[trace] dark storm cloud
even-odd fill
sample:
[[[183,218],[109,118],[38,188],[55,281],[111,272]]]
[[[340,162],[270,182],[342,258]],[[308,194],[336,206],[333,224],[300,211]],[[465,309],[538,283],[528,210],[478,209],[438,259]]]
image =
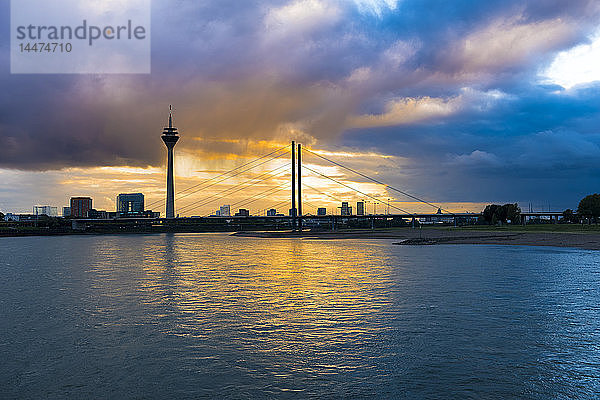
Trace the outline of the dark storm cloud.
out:
[[[365,2],[312,0],[282,1],[153,1],[152,44],[152,76],[21,76],[8,74],[8,2],[0,4],[0,17],[5,27],[0,43],[0,85],[0,167],[22,169],[59,169],[66,166],[159,165],[163,157],[158,137],[169,102],[177,105],[176,123],[186,136],[180,146],[190,151],[223,152],[221,139],[288,141],[292,136],[319,147],[354,146],[407,157],[412,163],[403,179],[419,193],[429,189],[420,183],[426,171],[444,184],[435,186],[445,195],[480,177],[515,179],[525,171],[549,168],[586,176],[597,154],[598,99],[593,89],[566,92],[537,84],[539,71],[559,52],[584,42],[594,30],[600,8],[596,1],[432,1],[402,0],[392,9],[382,1]],[[477,188],[483,198],[498,190]],[[532,150],[543,147],[543,157]],[[572,158],[585,148],[585,156]]]
[[[445,119],[407,126],[370,129],[367,136],[364,131],[349,132],[345,137],[345,143],[354,148],[370,148],[412,160],[411,167],[402,178],[402,182],[414,191],[427,193],[434,198],[443,198],[449,201],[487,201],[491,199],[518,200],[553,198],[565,205],[573,207],[572,202],[587,191],[594,191],[600,176],[598,165],[600,155],[600,83],[567,91],[555,86],[529,86],[515,89],[512,95],[492,93],[500,98],[491,100],[486,109],[471,108]],[[390,181],[398,180],[390,173],[385,176]]]

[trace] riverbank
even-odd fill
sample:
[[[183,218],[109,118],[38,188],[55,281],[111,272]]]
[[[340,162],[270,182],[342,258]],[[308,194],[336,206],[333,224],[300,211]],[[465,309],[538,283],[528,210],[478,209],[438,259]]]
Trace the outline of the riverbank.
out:
[[[271,239],[284,238],[295,238],[309,240],[366,239],[388,239],[399,245],[473,244],[505,245],[547,246],[584,249],[591,250],[600,250],[600,226],[562,225],[533,225],[527,226],[483,227],[479,226],[454,228],[444,227],[426,227],[422,229],[404,228],[396,228],[369,230],[343,230],[334,232],[326,231],[322,232],[306,231],[300,234],[289,231],[237,231],[233,236]],[[33,228],[18,230],[0,230],[0,237],[49,236],[86,235],[160,234],[168,232],[173,233],[206,233],[219,232],[215,230],[201,230],[185,228],[169,231],[161,229],[141,229],[135,226],[135,229],[120,230],[114,229],[99,231],[52,230],[47,228]],[[230,228],[229,233],[236,230]],[[219,231],[223,233],[228,231]]]
[[[398,245],[470,244],[509,245],[543,246],[573,248],[592,250],[600,250],[600,232],[594,229],[578,231],[563,232],[559,231],[529,231],[524,228],[518,230],[498,229],[490,228],[486,230],[481,228],[476,229],[464,228],[430,228],[422,229],[400,228],[401,229],[377,230],[360,230],[333,232],[305,232],[301,233],[285,232],[238,232],[233,235],[244,237],[273,238],[297,238],[317,240],[352,239],[386,239],[395,240]]]

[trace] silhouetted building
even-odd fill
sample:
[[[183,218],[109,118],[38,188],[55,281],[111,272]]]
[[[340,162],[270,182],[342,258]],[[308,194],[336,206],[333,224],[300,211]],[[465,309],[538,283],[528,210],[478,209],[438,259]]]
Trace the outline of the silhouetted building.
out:
[[[277,214],[277,213],[276,209],[269,209],[267,212],[267,216],[276,216]]]
[[[352,207],[349,207],[349,203],[347,202],[342,202],[341,211],[341,215],[344,216],[348,216],[352,215]]]
[[[58,209],[57,207],[45,206],[34,206],[33,209],[33,214],[37,216],[46,215],[44,216],[54,217],[58,217]]]
[[[32,214],[18,214],[18,215],[11,213],[7,213],[5,216],[5,221],[14,222],[29,222],[34,223],[39,220],[39,216]]]
[[[360,216],[364,216],[365,214],[365,203],[361,201],[359,202],[357,202],[356,215]]]
[[[62,216],[66,218],[71,216],[71,208],[69,207],[63,207]]]
[[[297,209],[293,208],[295,209],[289,209],[289,215],[290,217],[294,217],[297,216]]]
[[[90,209],[88,213],[88,218],[91,219],[108,219],[109,217],[109,213],[106,211],[101,211],[93,209]]]
[[[327,215],[327,211],[326,208],[318,208],[317,213],[318,216],[323,216]]]
[[[238,213],[235,214],[235,216],[240,216],[245,217],[250,216],[249,210],[245,209],[239,209]]]
[[[70,199],[70,203],[71,217],[78,218],[88,218],[88,213],[92,208],[92,199],[88,197],[75,197]]]
[[[160,218],[160,213],[148,210],[141,212],[130,213],[110,212],[102,210],[95,210],[93,209],[88,212],[88,219],[152,219],[156,219]]]
[[[222,207],[221,205],[219,212],[219,216],[226,217],[231,216],[231,209],[230,205],[223,205]]]
[[[20,220],[20,216],[16,214],[10,213],[6,213],[4,217],[4,220],[8,222],[19,222]]]
[[[140,193],[136,193],[134,194],[119,194],[117,197],[117,212],[123,214],[133,214],[138,213],[140,214],[144,212],[144,195]]]

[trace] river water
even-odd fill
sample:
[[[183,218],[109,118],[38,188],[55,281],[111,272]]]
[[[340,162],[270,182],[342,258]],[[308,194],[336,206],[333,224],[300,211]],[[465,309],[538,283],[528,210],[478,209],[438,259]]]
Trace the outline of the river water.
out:
[[[341,240],[331,241],[239,238],[220,234],[155,235],[0,238],[0,398],[112,398],[116,399],[209,398],[275,398],[538,399],[597,398],[600,392],[600,252],[550,248],[455,245],[412,247],[395,246],[388,240]]]

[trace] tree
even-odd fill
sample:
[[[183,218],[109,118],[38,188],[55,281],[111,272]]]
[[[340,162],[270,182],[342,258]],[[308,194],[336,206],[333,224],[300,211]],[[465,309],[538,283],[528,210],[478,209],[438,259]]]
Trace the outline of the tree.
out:
[[[568,209],[563,212],[563,222],[568,223],[579,223],[579,219],[578,215],[575,214],[573,210],[569,209]]]
[[[505,204],[502,208],[502,212],[504,217],[503,222],[507,222],[509,219],[511,223],[516,224],[520,223],[521,219],[521,210],[517,203],[513,203],[515,204]]]
[[[520,218],[521,210],[516,202],[515,204],[506,204],[501,206],[494,204],[486,206],[482,214],[485,221],[489,224],[495,225],[499,222],[506,224],[509,220],[512,223],[520,223]]]
[[[580,216],[588,218],[592,220],[597,223],[600,216],[600,194],[593,194],[587,196],[580,201],[577,212]]]
[[[0,213],[0,221],[3,221],[5,217],[5,214],[1,212]]]
[[[497,221],[496,212],[501,206],[494,204],[486,206],[486,207],[482,213],[483,219],[489,224],[496,224]]]

